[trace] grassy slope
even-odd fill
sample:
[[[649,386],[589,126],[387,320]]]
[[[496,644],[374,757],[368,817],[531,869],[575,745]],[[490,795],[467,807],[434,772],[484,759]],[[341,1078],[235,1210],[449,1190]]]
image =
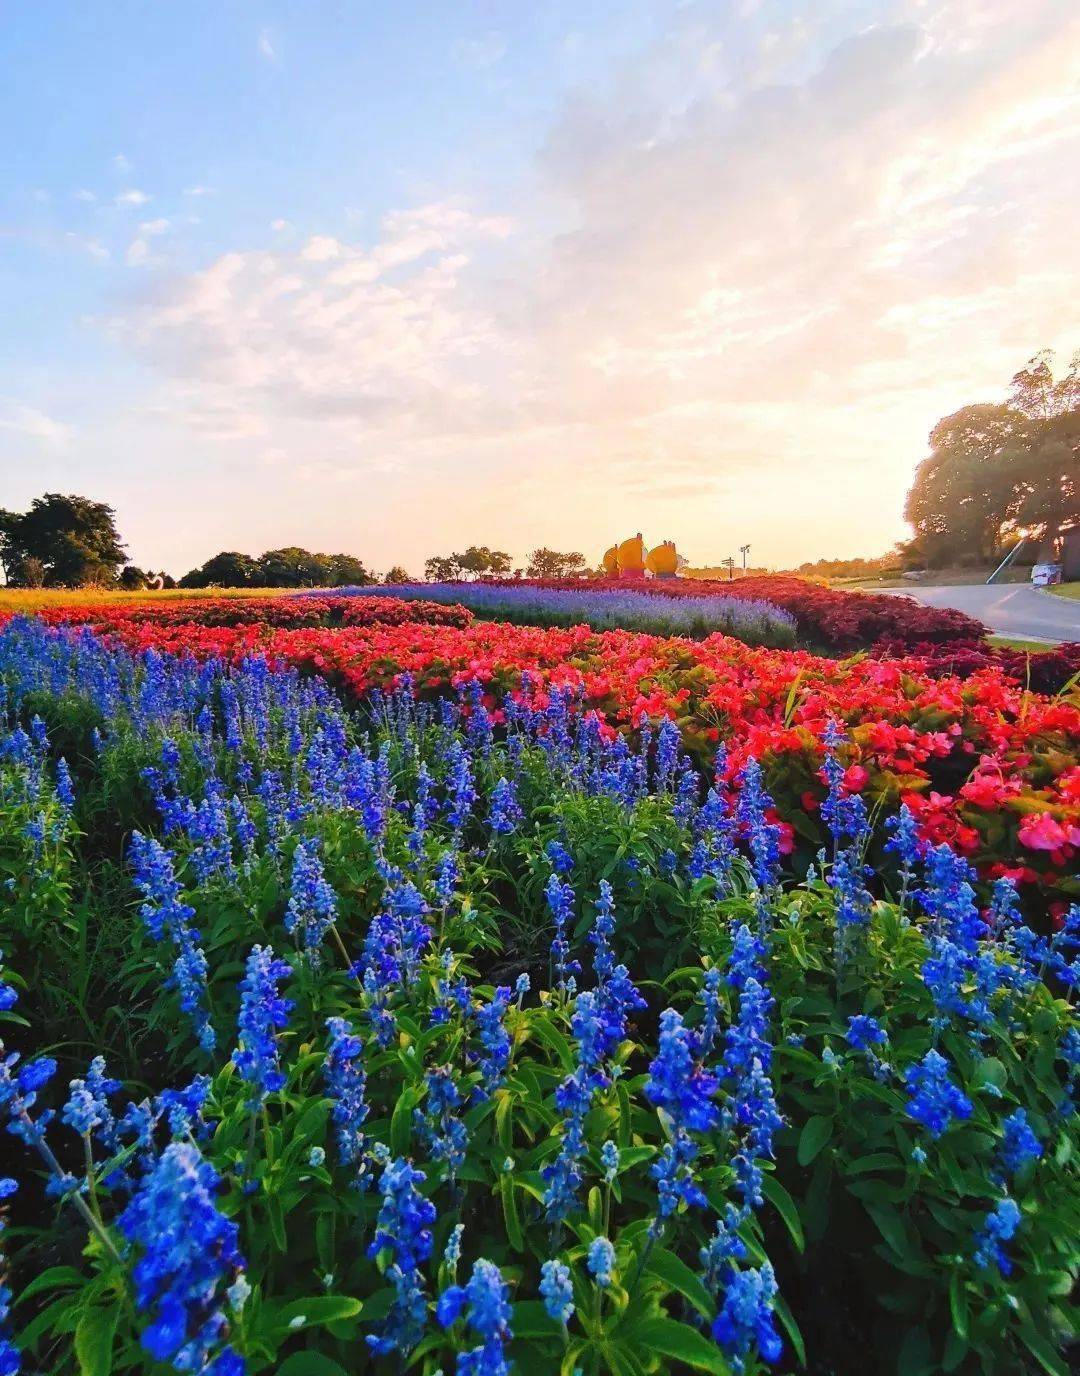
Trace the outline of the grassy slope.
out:
[[[1071,582],[1051,587],[1049,591],[1054,595],[1067,598],[1074,600],[1080,600],[1080,582]]]
[[[0,609],[30,612],[39,607],[62,604],[71,605],[136,602],[214,597],[222,598],[278,596],[298,590],[275,588],[227,589],[220,588],[198,589],[178,589],[155,591],[115,591],[96,589],[19,589],[0,587]]]

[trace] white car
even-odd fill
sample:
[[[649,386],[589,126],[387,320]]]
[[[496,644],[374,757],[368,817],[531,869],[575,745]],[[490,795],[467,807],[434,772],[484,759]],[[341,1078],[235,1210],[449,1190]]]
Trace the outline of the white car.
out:
[[[1034,564],[1031,574],[1031,581],[1034,586],[1048,586],[1062,583],[1062,568],[1060,564],[1052,563]]]

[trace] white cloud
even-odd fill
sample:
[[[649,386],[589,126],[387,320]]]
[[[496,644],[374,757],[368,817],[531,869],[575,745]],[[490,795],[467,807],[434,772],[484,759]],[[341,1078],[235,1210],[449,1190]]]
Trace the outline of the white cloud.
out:
[[[201,185],[194,185],[189,187],[184,188],[183,195],[190,197],[205,197],[214,195],[215,192],[213,188]]]
[[[259,56],[267,62],[273,65],[278,65],[279,59],[267,28],[263,28],[259,32],[256,45]]]
[[[100,261],[107,261],[110,257],[110,251],[97,239],[85,236],[69,230],[65,236],[67,240],[90,256]]]
[[[78,201],[86,203],[92,203],[96,201],[97,197],[95,193],[87,189],[78,189],[73,194],[73,198]]]
[[[126,175],[131,173],[134,169],[133,163],[122,153],[117,153],[112,160],[112,166],[114,171],[120,175]]]
[[[569,98],[546,139],[538,175],[510,214],[482,214],[452,199],[389,214],[366,244],[316,233],[297,249],[225,253],[201,272],[175,279],[115,322],[116,329],[175,379],[175,406],[212,434],[264,435],[299,458],[322,445],[344,454],[337,465],[454,465],[471,510],[513,490],[514,510],[544,501],[531,467],[575,509],[612,520],[650,493],[703,541],[713,538],[719,508],[736,513],[766,560],[884,545],[900,533],[900,500],[933,420],[968,400],[999,393],[1028,353],[1075,330],[1072,290],[1080,265],[1065,168],[1080,159],[1080,99],[1070,58],[1080,37],[1080,13],[1054,0],[1032,0],[1021,15],[1005,1],[881,0],[873,28],[818,11],[800,24],[768,29],[769,6],[729,8],[707,21],[690,5],[654,45],[612,72],[609,84]],[[851,474],[870,463],[876,476],[861,512]],[[674,504],[696,484],[703,502]]]
[[[171,226],[171,222],[166,218],[157,218],[153,220],[142,222],[139,227],[141,234],[152,236],[160,235],[168,231]]]
[[[115,199],[115,205],[120,206],[140,206],[149,202],[151,198],[148,194],[136,188],[132,188],[118,194]]]
[[[283,218],[277,218],[270,223],[270,229],[276,233],[283,233],[292,229],[291,222]]]
[[[15,401],[0,399],[0,430],[11,432],[36,440],[53,447],[61,448],[67,445],[75,433],[73,427],[52,417],[33,407]]]
[[[506,54],[507,44],[504,35],[494,29],[479,37],[458,40],[451,49],[453,60],[461,66],[474,70],[486,70],[498,64]]]

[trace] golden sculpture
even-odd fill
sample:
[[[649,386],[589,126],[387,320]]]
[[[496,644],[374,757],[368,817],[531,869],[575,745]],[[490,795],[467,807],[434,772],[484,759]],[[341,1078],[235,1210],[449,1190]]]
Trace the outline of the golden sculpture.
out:
[[[604,573],[609,578],[640,579],[650,576],[664,579],[676,577],[686,562],[679,556],[674,541],[666,540],[647,553],[644,546],[642,534],[638,534],[615,545],[605,551],[602,562]]]

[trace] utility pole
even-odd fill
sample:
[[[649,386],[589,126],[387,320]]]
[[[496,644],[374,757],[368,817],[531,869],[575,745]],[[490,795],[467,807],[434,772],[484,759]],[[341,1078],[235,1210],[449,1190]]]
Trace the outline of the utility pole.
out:
[[[729,575],[729,581],[733,581],[735,561],[732,556],[729,556],[722,561],[723,565],[727,567]]]
[[[742,569],[744,576],[747,574],[747,557],[751,546],[749,543],[740,547],[740,552],[742,556]]]

